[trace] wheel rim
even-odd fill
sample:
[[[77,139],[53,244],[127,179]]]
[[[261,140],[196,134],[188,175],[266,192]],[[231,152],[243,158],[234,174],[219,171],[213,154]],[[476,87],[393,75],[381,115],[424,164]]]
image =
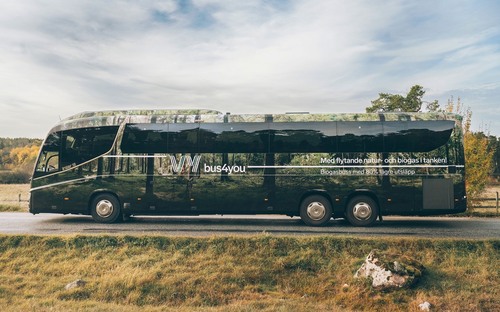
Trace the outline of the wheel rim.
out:
[[[359,202],[354,206],[352,211],[355,218],[359,220],[365,220],[369,219],[372,215],[372,209],[370,205],[364,202]]]
[[[308,205],[307,210],[307,214],[310,219],[317,221],[317,220],[321,220],[326,214],[326,209],[324,205],[320,202],[312,202]]]
[[[113,213],[114,209],[113,204],[108,200],[100,200],[96,205],[96,211],[97,215],[104,218],[108,217]]]

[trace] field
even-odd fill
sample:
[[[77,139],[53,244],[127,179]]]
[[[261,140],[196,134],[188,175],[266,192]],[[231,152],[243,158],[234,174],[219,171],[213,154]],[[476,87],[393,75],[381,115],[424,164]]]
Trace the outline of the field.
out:
[[[307,238],[276,237],[263,234],[250,237],[217,237],[207,238],[140,236],[24,236],[0,235],[0,311],[223,311],[420,311],[418,305],[426,300],[433,305],[432,311],[500,311],[500,239],[482,241],[431,239],[363,239],[327,236]],[[422,262],[426,268],[423,278],[414,288],[381,292],[371,287],[368,282],[352,278],[355,272],[371,249],[407,254]],[[27,200],[29,185],[0,185],[0,209],[11,211],[28,209],[26,203],[17,203],[18,194]],[[86,286],[66,291],[65,285],[77,279],[84,279]],[[493,185],[484,197],[489,197],[499,189]],[[496,209],[488,209],[489,214]]]
[[[146,236],[0,236],[0,307],[2,311],[118,311],[378,311],[419,311],[418,305],[426,300],[432,304],[432,311],[500,311],[500,240],[476,241],[459,240],[365,239],[322,237],[304,238],[274,237],[265,234],[251,237],[175,238]],[[413,256],[427,267],[422,279],[413,289],[401,289],[382,292],[372,288],[369,282],[355,279],[353,275],[369,252],[374,248]],[[83,279],[86,283],[83,287],[66,290],[65,285],[77,279]]]
[[[467,214],[473,216],[477,216],[496,217],[500,216],[500,215],[495,208],[486,208],[469,207]],[[500,183],[496,182],[497,183],[490,183],[485,190],[481,196],[481,198],[488,198],[492,199],[496,198],[498,192],[500,195]],[[496,204],[494,200],[490,200],[488,201],[481,201],[483,202],[475,201],[473,205],[494,206]]]
[[[0,211],[28,211],[28,204],[25,200],[29,200],[29,184],[0,184]],[[19,194],[21,194],[21,198],[22,202],[19,203]]]

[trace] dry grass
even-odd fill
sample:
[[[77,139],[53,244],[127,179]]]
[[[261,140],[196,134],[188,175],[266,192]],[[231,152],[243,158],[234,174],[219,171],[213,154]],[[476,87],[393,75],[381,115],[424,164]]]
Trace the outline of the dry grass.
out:
[[[429,301],[439,310],[500,311],[500,275],[500,240],[479,241],[390,239],[380,240],[324,237],[306,238],[275,237],[262,235],[248,238],[217,237],[211,238],[175,238],[148,236],[74,236],[66,237],[44,236],[0,236],[0,307],[2,311],[34,310],[39,311],[71,311],[78,310],[101,311],[174,311],[311,311],[348,311],[352,310],[417,311],[419,302]],[[372,289],[368,283],[354,279],[353,275],[369,251],[374,248],[395,252],[408,252],[427,267],[423,280],[414,288],[383,292]],[[82,288],[64,290],[66,284],[80,277],[88,283]]]
[[[485,208],[469,207],[468,211],[465,213],[466,215],[482,217],[499,217],[500,215],[495,208]],[[480,197],[485,198],[496,198],[497,191],[500,194],[500,184],[491,182],[486,188]],[[472,204],[475,206],[495,206],[495,202],[493,199],[488,201],[481,201],[483,202],[476,201]]]
[[[499,192],[500,194],[500,184],[498,183],[490,183],[485,190],[484,195],[484,197],[495,197],[496,192]]]
[[[0,201],[11,200],[17,201],[18,199],[18,195],[21,194],[23,200],[24,199],[25,200],[29,198],[29,193],[30,185],[28,184],[0,184]]]

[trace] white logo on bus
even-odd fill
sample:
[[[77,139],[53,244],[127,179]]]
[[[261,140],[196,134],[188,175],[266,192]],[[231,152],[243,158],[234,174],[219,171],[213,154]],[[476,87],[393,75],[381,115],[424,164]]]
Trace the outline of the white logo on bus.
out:
[[[172,155],[169,155],[172,166],[172,170],[174,173],[178,173],[182,171],[186,163],[190,168],[191,166],[191,172],[197,172],[199,165],[201,157],[200,155],[197,155],[192,158],[189,156],[184,155],[180,157],[179,161],[177,161],[176,157]]]

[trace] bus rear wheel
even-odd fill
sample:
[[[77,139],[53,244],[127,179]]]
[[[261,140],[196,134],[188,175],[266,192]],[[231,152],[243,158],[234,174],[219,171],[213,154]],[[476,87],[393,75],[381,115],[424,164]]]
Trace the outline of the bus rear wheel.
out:
[[[319,195],[313,195],[309,196],[302,201],[300,208],[300,216],[304,223],[310,226],[323,226],[328,223],[332,216],[332,208],[330,203],[328,199],[323,196]]]
[[[121,217],[121,211],[119,202],[115,195],[108,194],[100,194],[93,199],[91,206],[91,214],[94,220],[101,223],[113,223],[118,221]]]
[[[355,197],[350,200],[345,213],[347,219],[352,225],[357,226],[369,226],[373,225],[376,220],[378,216],[378,206],[376,202],[372,198],[368,196],[361,195]]]

